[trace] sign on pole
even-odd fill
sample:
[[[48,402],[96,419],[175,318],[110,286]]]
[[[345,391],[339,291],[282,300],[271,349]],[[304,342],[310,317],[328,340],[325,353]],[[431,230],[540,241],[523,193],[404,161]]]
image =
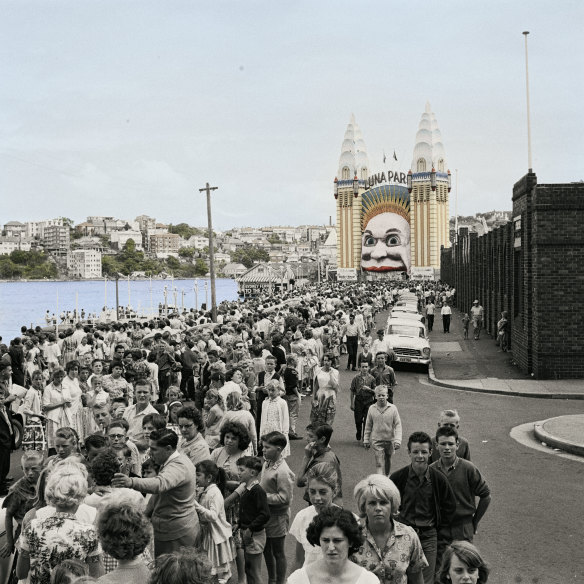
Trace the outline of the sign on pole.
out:
[[[358,280],[357,273],[357,268],[337,268],[337,281],[342,282],[347,282],[351,281],[355,282]]]

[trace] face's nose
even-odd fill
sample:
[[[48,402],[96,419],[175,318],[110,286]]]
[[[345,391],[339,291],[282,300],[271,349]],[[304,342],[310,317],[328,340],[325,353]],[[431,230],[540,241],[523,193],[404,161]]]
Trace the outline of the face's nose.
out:
[[[386,247],[384,243],[380,241],[378,241],[370,254],[372,259],[374,259],[378,260],[383,258],[383,257],[387,256],[387,252]]]

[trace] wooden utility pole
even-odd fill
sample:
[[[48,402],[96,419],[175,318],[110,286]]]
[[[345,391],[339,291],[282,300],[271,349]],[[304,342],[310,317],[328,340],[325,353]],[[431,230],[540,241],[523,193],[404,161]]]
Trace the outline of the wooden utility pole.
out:
[[[209,250],[210,269],[211,291],[211,302],[212,306],[211,313],[213,322],[217,322],[217,312],[216,297],[215,276],[214,254],[213,237],[212,216],[211,211],[211,191],[219,189],[216,187],[211,187],[207,181],[205,188],[199,188],[199,192],[206,192],[208,226]]]

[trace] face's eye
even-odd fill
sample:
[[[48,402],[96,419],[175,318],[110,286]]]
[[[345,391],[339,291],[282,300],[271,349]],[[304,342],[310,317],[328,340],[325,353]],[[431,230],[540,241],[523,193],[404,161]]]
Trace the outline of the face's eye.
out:
[[[393,234],[395,235],[391,235],[387,236],[386,241],[386,245],[389,246],[397,246],[401,245],[401,241],[399,237],[400,236]]]
[[[373,237],[369,235],[368,235],[364,237],[363,245],[367,247],[370,247],[375,246],[376,242],[376,239]]]

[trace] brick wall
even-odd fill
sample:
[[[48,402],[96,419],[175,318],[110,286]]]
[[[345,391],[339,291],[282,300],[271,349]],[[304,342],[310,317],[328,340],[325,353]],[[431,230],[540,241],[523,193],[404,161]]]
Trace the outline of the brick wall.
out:
[[[536,175],[530,172],[513,186],[513,220],[480,238],[461,227],[457,244],[441,251],[441,278],[457,288],[457,304],[461,311],[469,311],[474,299],[478,298],[485,310],[485,329],[494,336],[501,311],[507,310],[511,324],[510,333],[513,356],[522,371],[533,374],[537,378],[584,378],[584,183],[537,185]]]

